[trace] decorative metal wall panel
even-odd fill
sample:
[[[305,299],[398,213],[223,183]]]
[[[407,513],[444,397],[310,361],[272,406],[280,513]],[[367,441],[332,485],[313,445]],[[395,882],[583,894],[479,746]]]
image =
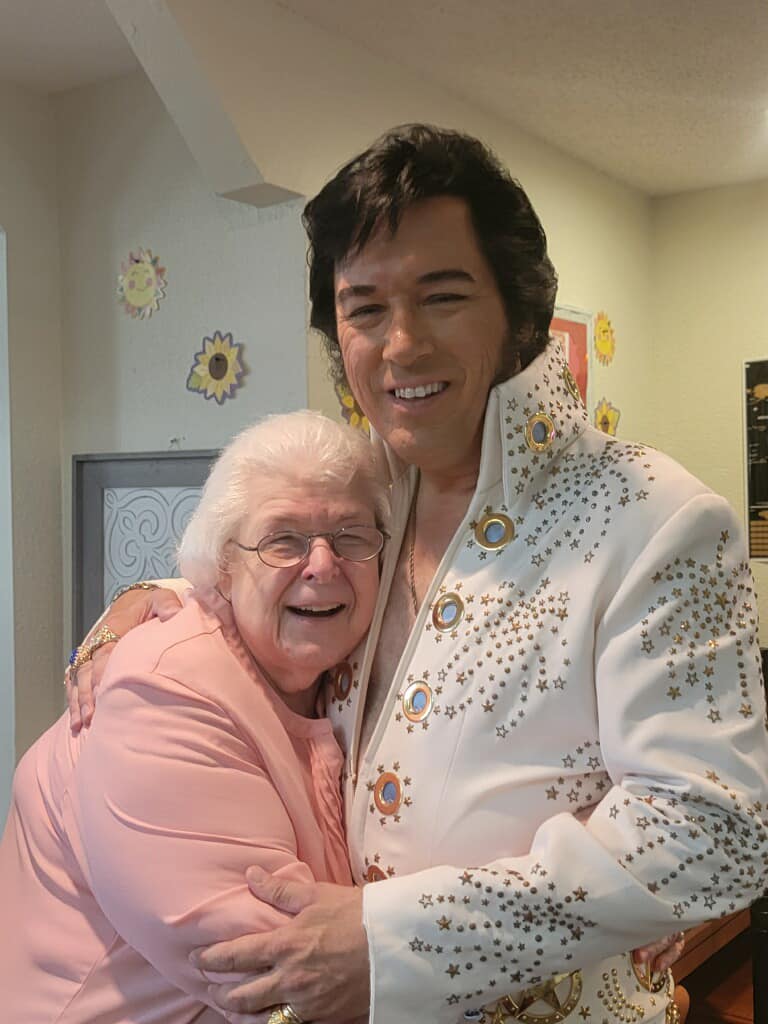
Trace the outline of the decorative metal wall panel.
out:
[[[120,588],[138,580],[164,578],[177,575],[176,554],[178,543],[200,498],[201,487],[172,487],[138,488],[109,487],[103,491],[104,551],[103,584],[103,597],[105,606]]]
[[[120,586],[146,579],[168,577],[176,574],[176,546],[199,499],[203,484],[218,453],[214,451],[163,452],[80,455],[73,456],[73,486],[72,643],[78,642]]]

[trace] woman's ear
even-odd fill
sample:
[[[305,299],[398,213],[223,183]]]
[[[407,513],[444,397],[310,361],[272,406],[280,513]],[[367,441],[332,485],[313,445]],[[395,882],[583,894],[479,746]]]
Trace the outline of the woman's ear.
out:
[[[220,595],[228,601],[231,601],[231,593],[232,585],[230,572],[220,571],[216,588]]]
[[[231,568],[231,552],[228,545],[223,555],[219,569],[216,589],[227,601],[231,600],[232,583]]]

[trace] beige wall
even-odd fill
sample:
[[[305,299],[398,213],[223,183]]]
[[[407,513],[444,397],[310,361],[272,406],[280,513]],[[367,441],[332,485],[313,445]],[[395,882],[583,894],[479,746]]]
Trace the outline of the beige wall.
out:
[[[743,361],[768,357],[768,335],[758,307],[768,275],[768,248],[764,237],[768,218],[768,181],[732,187],[714,189],[657,200],[653,206],[654,301],[653,358],[653,387],[645,397],[655,410],[657,443],[733,504],[744,520],[743,387]],[[768,644],[768,564],[753,562],[759,597],[763,643]]]
[[[19,754],[54,718],[60,695],[62,632],[60,481],[60,417],[62,386],[60,335],[58,208],[56,188],[56,155],[52,109],[47,99],[12,86],[0,85],[0,224],[7,236],[8,334],[11,417],[11,446],[16,725],[14,743]]]
[[[0,86],[0,226],[8,232],[16,650],[17,750],[19,754],[57,712],[69,589],[61,583],[69,563],[69,458],[73,451],[164,449],[178,436],[184,448],[215,446],[259,412],[308,404],[339,414],[313,337],[305,376],[303,250],[298,201],[260,211],[217,198],[175,123],[142,74],[48,100]],[[613,366],[591,365],[593,402],[604,395],[622,411],[619,434],[662,446],[740,508],[743,500],[740,376],[743,359],[760,355],[763,342],[750,307],[767,268],[760,244],[760,220],[768,201],[768,183],[652,201],[519,130],[339,40],[323,39],[272,4],[232,2],[226,26],[202,0],[177,0],[203,70],[255,163],[266,153],[265,170],[294,169],[287,187],[313,193],[341,162],[392,123],[421,118],[464,129],[485,139],[527,188],[545,226],[560,279],[559,303],[610,315],[618,342]],[[183,391],[188,356],[205,329],[235,329],[248,339],[252,379],[237,399],[222,410]],[[115,276],[128,248],[151,246],[169,267],[169,295],[151,322],[127,319],[114,301]],[[268,47],[283,59],[259,62],[244,41],[258,26],[254,13],[274,19]],[[317,53],[333,72],[318,78]],[[357,82],[350,106],[344,107],[350,80]],[[290,53],[280,46],[291,37],[301,42]]]
[[[129,0],[108,0],[142,63],[215,187],[244,171],[245,155],[258,180],[311,196],[343,162],[392,125],[410,121],[428,121],[468,131],[489,143],[528,190],[548,232],[561,279],[560,302],[594,313],[606,309],[621,343],[609,375],[595,366],[594,392],[597,399],[604,393],[622,410],[621,430],[628,436],[648,437],[655,421],[640,393],[648,386],[650,371],[650,204],[645,197],[438,86],[348,40],[329,33],[271,0],[228,0],[226,19],[206,0],[174,0],[138,10]],[[240,160],[235,160],[228,145],[218,165],[205,144],[205,119],[218,109],[240,141]],[[309,343],[309,403],[330,412],[337,408],[314,338]],[[195,97],[203,112],[197,117],[190,108],[190,95]],[[180,69],[176,80],[167,73],[172,63]]]
[[[298,202],[260,210],[212,195],[180,134],[145,75],[136,74],[55,97],[61,231],[62,331],[62,458],[65,604],[64,635],[70,637],[71,456],[76,453],[218,449],[243,427],[263,415],[303,407],[307,400],[304,316],[304,241]],[[221,405],[186,390],[186,380],[196,351],[215,330],[233,333],[249,372],[241,389]],[[118,304],[115,287],[122,262],[139,247],[150,248],[167,269],[168,287],[157,311],[148,320],[131,319]]]

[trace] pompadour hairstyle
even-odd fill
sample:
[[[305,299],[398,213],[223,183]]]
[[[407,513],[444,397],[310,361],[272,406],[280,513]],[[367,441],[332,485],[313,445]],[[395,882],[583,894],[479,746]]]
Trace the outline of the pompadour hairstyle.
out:
[[[557,274],[548,257],[545,232],[524,190],[482,142],[462,133],[420,123],[395,127],[343,167],[305,207],[302,219],[309,238],[310,325],[322,333],[334,380],[344,381],[344,370],[338,342],[334,295],[334,271],[341,262],[361,251],[373,233],[384,227],[394,234],[406,209],[420,200],[452,195],[467,202],[480,246],[491,267],[506,310],[512,353],[506,353],[505,365],[524,367],[547,345],[557,286]]]

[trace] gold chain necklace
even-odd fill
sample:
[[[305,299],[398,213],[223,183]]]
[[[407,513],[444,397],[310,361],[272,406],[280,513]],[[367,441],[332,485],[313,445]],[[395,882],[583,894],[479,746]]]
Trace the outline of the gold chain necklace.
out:
[[[415,582],[415,549],[417,505],[419,488],[417,483],[411,503],[408,528],[409,532],[409,544],[408,565],[409,585],[413,608],[415,616],[418,616],[419,604]]]
[[[416,531],[415,512],[414,508],[410,533],[410,539],[408,563],[410,591],[415,615],[418,615],[419,605],[415,583],[415,570],[414,566],[415,550],[415,535]]]

